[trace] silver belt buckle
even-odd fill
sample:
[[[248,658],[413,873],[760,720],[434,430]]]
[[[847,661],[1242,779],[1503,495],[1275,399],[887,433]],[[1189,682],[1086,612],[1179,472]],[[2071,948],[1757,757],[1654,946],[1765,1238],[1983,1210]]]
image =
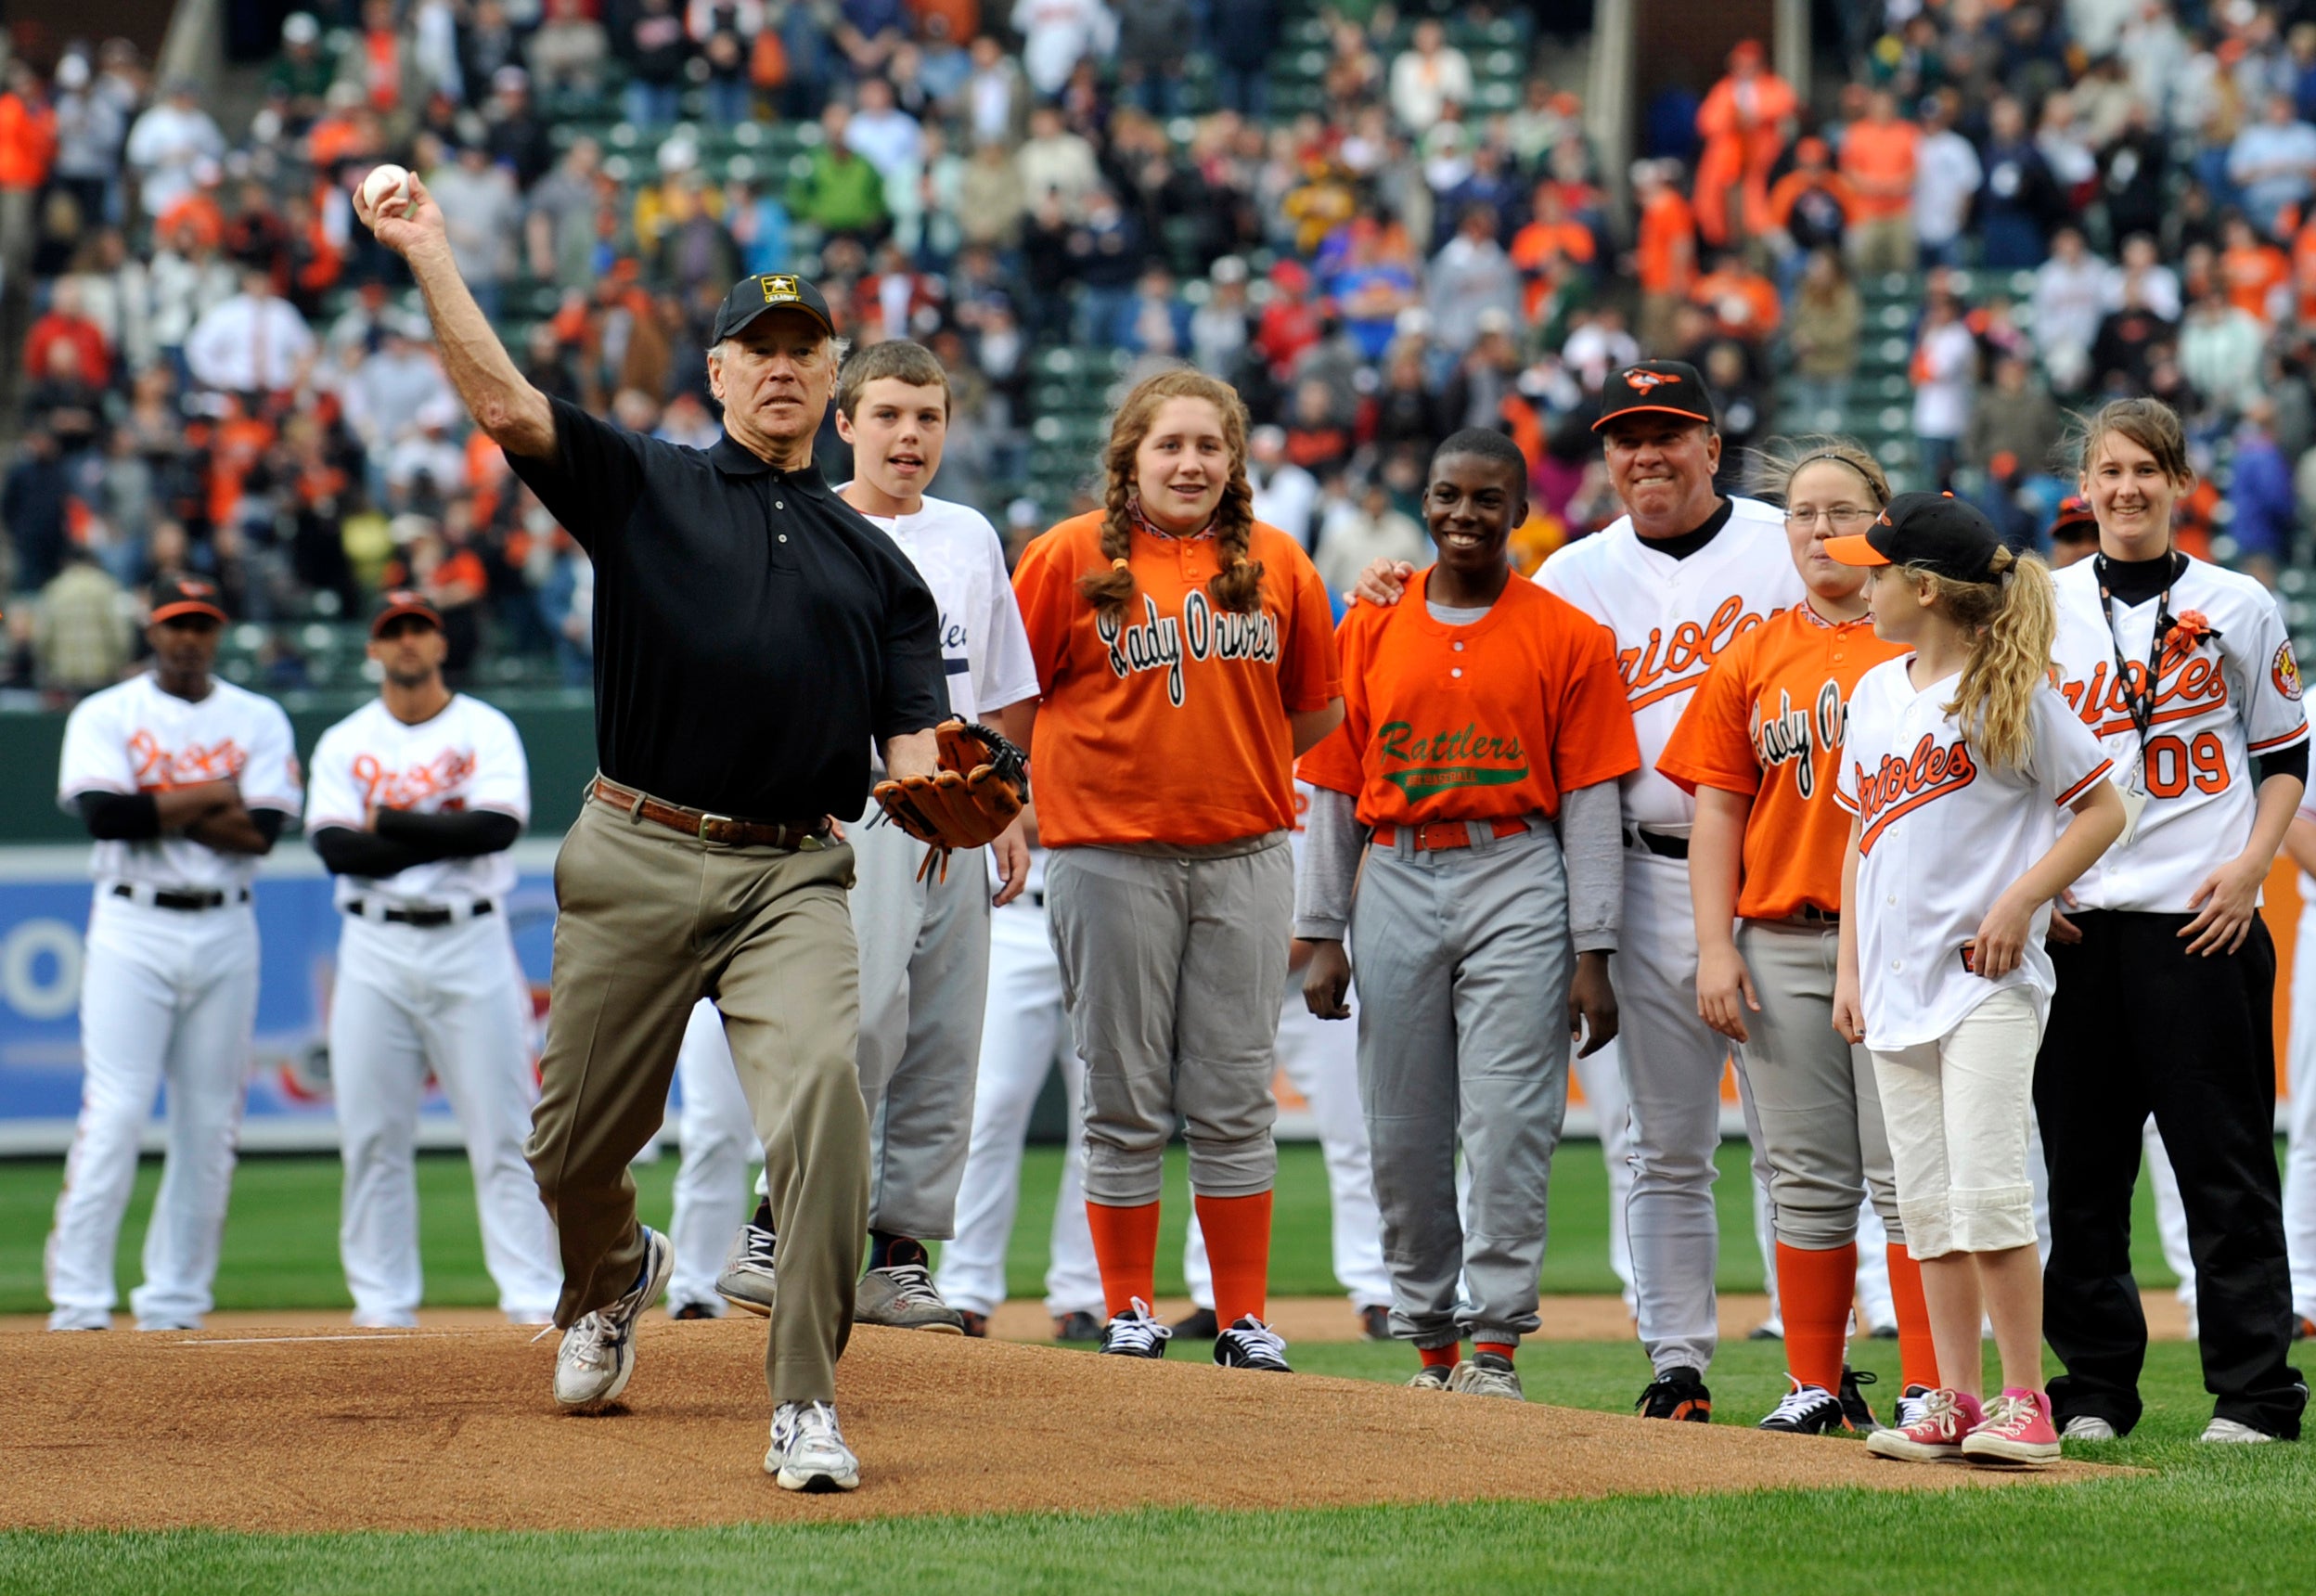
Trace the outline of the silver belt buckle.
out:
[[[703,812],[696,834],[697,840],[707,842],[713,841],[708,834],[710,826],[719,823],[729,825],[733,823],[733,817],[729,817]]]

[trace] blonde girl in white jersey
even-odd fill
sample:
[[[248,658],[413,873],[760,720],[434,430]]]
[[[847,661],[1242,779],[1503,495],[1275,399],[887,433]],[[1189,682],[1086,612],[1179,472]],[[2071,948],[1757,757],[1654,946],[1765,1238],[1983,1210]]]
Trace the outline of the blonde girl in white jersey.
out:
[[[2041,1286],[2028,1166],[2034,1061],[2054,984],[2043,940],[2052,901],[2124,829],[2123,799],[2104,779],[2111,762],[2047,682],[2054,611],[2048,569],[2004,547],[1984,514],[1948,496],[1898,495],[1865,534],[1827,540],[1828,558],[1872,570],[1866,593],[1877,637],[1911,650],[1867,672],[1853,692],[1834,800],[1856,817],[1845,864],[1834,1028],[1872,1051],[1909,1251],[1920,1263],[1940,1382],[1912,1423],[1870,1435],[1869,1449],[1895,1460],[2041,1465],[2061,1450],[2041,1381]],[[1982,1315],[1992,1323],[2003,1374],[2001,1395],[1982,1404]],[[2059,810],[2077,814],[2060,833]]]

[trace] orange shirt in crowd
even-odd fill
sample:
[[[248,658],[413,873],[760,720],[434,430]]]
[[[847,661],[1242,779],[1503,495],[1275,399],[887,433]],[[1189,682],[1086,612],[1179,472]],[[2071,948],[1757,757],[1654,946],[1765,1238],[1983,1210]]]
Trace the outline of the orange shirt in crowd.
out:
[[[2261,242],[2245,248],[2229,248],[2219,254],[2217,267],[2228,302],[2266,324],[2272,320],[2271,294],[2291,280],[2293,269],[2281,250]]]
[[[1684,294],[1693,278],[1695,256],[1695,225],[1693,212],[1688,200],[1667,187],[1657,192],[1643,206],[1639,218],[1635,254],[1636,274],[1643,292],[1658,294]]]
[[[1920,130],[1915,124],[1898,120],[1883,125],[1863,119],[1849,124],[1843,136],[1838,166],[1855,194],[1855,216],[1860,220],[1878,220],[1905,213],[1910,208],[1917,167]]]
[[[1636,770],[1640,758],[1612,635],[1602,624],[1525,579],[1513,577],[1485,617],[1455,626],[1433,618],[1425,605],[1430,570],[1418,574],[1396,606],[1354,605],[1339,628],[1345,709],[1344,725],[1303,757],[1298,772],[1308,783],[1354,795],[1357,819],[1366,826],[1558,815],[1563,793]]]
[[[2306,323],[2316,319],[2316,221],[2311,221],[2300,228],[2296,236],[2291,255],[2297,313],[2300,321]]]
[[[1842,749],[1849,698],[1865,671],[1907,650],[1876,638],[1870,620],[1827,623],[1805,601],[1739,637],[1718,660],[1691,701],[1657,763],[1659,772],[1692,794],[1704,786],[1754,798],[1743,847],[1743,879],[1736,912],[1746,919],[1788,920],[1808,905],[1833,914],[1840,910],[1842,866],[1852,819],[1830,796]]]
[[[1250,539],[1249,558],[1263,566],[1260,610],[1245,616],[1217,609],[1204,589],[1218,569],[1213,538],[1169,539],[1135,530],[1128,558],[1137,590],[1116,620],[1105,617],[1076,590],[1080,577],[1110,569],[1100,551],[1102,513],[1090,512],[1059,523],[1025,548],[1013,579],[1042,689],[1035,737],[1034,790],[1041,837],[1047,845],[1140,843],[1210,844],[1293,828],[1295,817],[1290,714],[1321,710],[1340,693],[1331,606],[1322,582],[1299,542],[1258,521]]]
[[[19,94],[0,94],[0,189],[34,189],[45,184],[57,151],[56,114],[52,107],[44,105],[35,110]]]
[[[1849,183],[1837,172],[1797,169],[1788,172],[1770,190],[1769,205],[1771,225],[1780,229],[1789,228],[1793,210],[1802,197],[1814,190],[1821,190],[1839,207],[1846,225],[1859,215],[1858,199]]]
[[[1556,287],[1567,266],[1589,264],[1596,256],[1596,245],[1591,232],[1578,223],[1536,221],[1526,225],[1514,237],[1510,253],[1511,262],[1526,278],[1524,310],[1532,321]]]
[[[1742,268],[1716,271],[1699,278],[1690,290],[1689,298],[1719,316],[1722,330],[1733,336],[1752,340],[1764,339],[1776,331],[1782,316],[1782,308],[1774,284],[1767,277]],[[1723,314],[1723,302],[1734,299],[1746,309],[1742,320]]]

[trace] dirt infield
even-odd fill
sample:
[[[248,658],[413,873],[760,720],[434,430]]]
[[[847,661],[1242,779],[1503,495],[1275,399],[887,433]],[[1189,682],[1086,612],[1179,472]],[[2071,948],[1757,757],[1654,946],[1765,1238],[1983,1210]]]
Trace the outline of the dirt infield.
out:
[[[560,1413],[548,1394],[556,1339],[512,1328],[251,1335],[6,1334],[0,1344],[17,1398],[0,1441],[0,1526],[63,1528],[210,1526],[255,1531],[602,1528],[1183,1504],[1241,1508],[1727,1491],[1784,1487],[1933,1488],[2083,1479],[2102,1471],[2073,1463],[2033,1477],[1879,1462],[1855,1444],[1412,1391],[1374,1383],[1225,1371],[1185,1357],[1154,1365],[1074,1352],[886,1331],[860,1331],[843,1364],[840,1407],[867,1480],[852,1496],[800,1498],[777,1491],[759,1467],[766,1432],[760,1319],[679,1326],[654,1319],[641,1330],[638,1368],[622,1411],[589,1419]]]

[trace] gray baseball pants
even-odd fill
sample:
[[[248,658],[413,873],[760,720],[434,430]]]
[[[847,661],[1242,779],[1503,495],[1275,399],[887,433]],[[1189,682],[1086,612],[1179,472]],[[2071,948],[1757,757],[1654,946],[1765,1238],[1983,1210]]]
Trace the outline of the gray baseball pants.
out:
[[[1056,848],[1048,856],[1048,911],[1077,1051],[1086,1062],[1086,1193],[1104,1206],[1139,1206],[1160,1200],[1164,1147],[1179,1115],[1188,1145],[1190,1185],[1199,1195],[1229,1198],[1268,1191],[1275,1178],[1273,1071],[1280,993],[1285,983],[1292,931],[1294,867],[1283,830],[1203,849],[1134,851],[1088,845]]]
[[[947,1239],[954,1234],[957,1199],[969,1147],[989,965],[991,895],[982,851],[953,855],[944,881],[938,865],[919,879],[927,847],[891,824],[852,827],[856,877],[849,905],[860,954],[861,1020],[857,1051],[860,1088],[870,1121],[871,1229],[920,1239]]]
[[[1776,1237],[1789,1246],[1816,1251],[1834,1249],[1855,1241],[1861,1195],[1871,1200],[1892,1242],[1902,1242],[1890,1149],[1870,1051],[1843,1041],[1830,1024],[1840,934],[1836,926],[1746,920],[1737,929],[1737,946],[1752,976],[1761,1010],[1745,1018],[1751,1039],[1741,1047],[1761,1151],[1770,1167],[1769,1188]]]
[[[1499,841],[1475,826],[1470,849],[1422,853],[1402,842],[1369,848],[1355,900],[1349,946],[1360,994],[1358,1063],[1386,1260],[1394,1286],[1393,1332],[1424,1348],[1450,1345],[1464,1337],[1514,1343],[1538,1328],[1538,1278],[1546,1241],[1548,1178],[1565,1113],[1569,1056],[1567,998],[1575,965],[1561,844],[1549,827]],[[1467,1219],[1459,1222],[1455,1165],[1460,1142],[1471,1173]],[[1459,1274],[1468,1282],[1470,1302],[1459,1302]]]

